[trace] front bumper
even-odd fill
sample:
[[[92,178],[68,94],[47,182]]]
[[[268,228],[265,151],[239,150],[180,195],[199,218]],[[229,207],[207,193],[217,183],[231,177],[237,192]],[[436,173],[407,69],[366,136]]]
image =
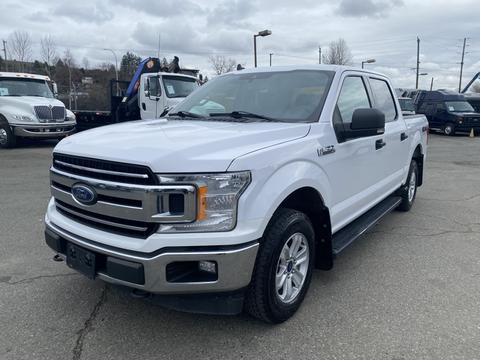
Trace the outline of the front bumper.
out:
[[[135,269],[135,274],[122,274],[117,271],[113,273],[108,271],[108,267],[99,266],[96,270],[96,277],[110,283],[126,286],[143,290],[148,292],[162,294],[184,294],[234,291],[245,287],[250,283],[259,243],[255,241],[239,245],[222,247],[216,246],[178,248],[174,247],[164,248],[149,254],[125,250],[103,245],[75,235],[57,226],[46,218],[46,242],[55,251],[64,256],[65,244],[69,242],[95,253],[100,258],[99,264],[105,263],[111,260],[125,264],[127,273],[131,267]],[[217,278],[212,281],[207,280],[182,282],[167,281],[167,265],[174,263],[187,263],[197,262],[202,260],[215,262],[217,267]],[[128,281],[125,279],[137,279]]]
[[[65,123],[39,124],[33,124],[29,125],[25,124],[17,125],[12,125],[13,131],[15,135],[19,137],[32,138],[59,138],[65,136],[70,135],[75,132],[75,127],[76,123],[67,122]]]

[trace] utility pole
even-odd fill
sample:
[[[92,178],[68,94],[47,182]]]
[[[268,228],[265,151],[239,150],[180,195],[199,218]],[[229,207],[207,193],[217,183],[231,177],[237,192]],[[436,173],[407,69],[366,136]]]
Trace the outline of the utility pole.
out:
[[[272,59],[273,53],[269,53],[269,60],[270,68],[272,65]]]
[[[5,67],[5,71],[8,71],[7,54],[6,49],[6,43],[8,43],[4,40],[2,40],[3,42],[3,49],[4,55]]]
[[[319,47],[319,64],[322,64],[322,50],[320,46]]]
[[[431,80],[430,91],[434,90],[433,89],[434,77],[432,77]]]
[[[460,71],[459,86],[459,90],[457,91],[461,92],[462,91],[461,87],[462,83],[463,70],[464,64],[464,59],[466,46],[467,38],[464,38],[463,43],[462,58],[461,56]]]
[[[417,58],[416,75],[416,89],[418,89],[419,81],[419,75],[420,57],[420,40],[418,36],[417,37]]]

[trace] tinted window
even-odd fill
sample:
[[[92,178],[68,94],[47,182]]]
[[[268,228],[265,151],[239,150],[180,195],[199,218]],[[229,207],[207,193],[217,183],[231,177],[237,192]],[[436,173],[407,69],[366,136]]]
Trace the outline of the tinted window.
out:
[[[388,85],[386,81],[375,79],[370,78],[370,83],[375,100],[375,108],[381,111],[385,114],[385,122],[390,122],[395,120],[397,115],[396,108],[393,96]]]
[[[243,111],[261,115],[285,122],[308,122],[317,121],[324,99],[328,92],[334,73],[329,71],[305,70],[297,70],[293,71],[259,72],[235,72],[220,76],[208,82],[193,93],[170,112],[187,111],[207,117],[211,114],[220,113],[229,113],[235,111]]]
[[[344,81],[342,87],[337,103],[338,112],[342,120],[346,127],[349,127],[352,120],[353,113],[356,109],[365,108],[370,108],[370,103],[367,92],[365,86],[361,77],[347,77]]]

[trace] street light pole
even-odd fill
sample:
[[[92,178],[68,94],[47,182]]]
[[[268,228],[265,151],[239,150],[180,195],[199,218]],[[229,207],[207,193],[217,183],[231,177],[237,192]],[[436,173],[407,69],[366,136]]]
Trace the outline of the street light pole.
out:
[[[369,60],[362,61],[361,64],[361,68],[364,69],[364,64],[376,63],[375,62],[377,61],[374,59],[367,59]]]
[[[118,62],[116,53],[112,50],[114,49],[105,48],[102,50],[106,51],[110,51],[114,55],[115,61],[115,67],[116,81],[117,97],[119,92],[119,88],[118,79],[119,81],[118,72]]]
[[[263,37],[268,36],[272,34],[272,31],[268,30],[264,30],[257,33],[259,34],[253,34],[254,46],[254,67],[257,67],[257,56],[256,41],[256,37],[260,36]]]

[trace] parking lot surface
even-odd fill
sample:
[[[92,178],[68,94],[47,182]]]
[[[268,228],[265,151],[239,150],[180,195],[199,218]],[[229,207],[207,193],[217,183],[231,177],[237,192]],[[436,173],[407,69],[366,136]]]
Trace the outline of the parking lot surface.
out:
[[[43,241],[43,218],[49,195],[48,171],[53,143],[31,143],[17,149],[0,151],[0,359],[323,359],[480,359],[480,138],[471,139],[465,136],[449,137],[431,135],[424,185],[419,190],[414,208],[408,213],[394,212],[337,258],[334,269],[328,272],[315,271],[309,292],[301,309],[289,322],[276,326],[266,325],[246,316],[229,317],[194,315],[167,310],[149,301],[131,297],[128,292],[100,281],[92,281],[68,269],[65,264],[52,261],[53,254]]]

